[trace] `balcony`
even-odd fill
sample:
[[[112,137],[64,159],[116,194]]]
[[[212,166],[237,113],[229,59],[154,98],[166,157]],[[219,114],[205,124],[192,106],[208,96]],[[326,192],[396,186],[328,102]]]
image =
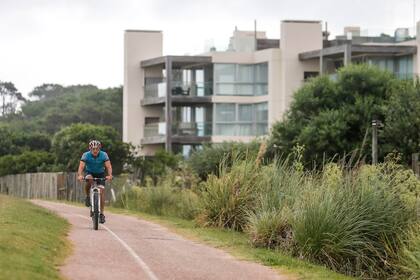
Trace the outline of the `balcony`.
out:
[[[213,95],[213,82],[192,82],[188,83],[177,81],[172,81],[171,94],[172,104],[203,104],[212,102],[210,96]],[[162,104],[166,102],[167,91],[167,87],[166,82],[163,78],[146,78],[144,89],[144,98],[142,101],[142,105],[151,105]]]
[[[180,137],[185,136],[200,136],[198,137],[211,136],[212,134],[212,122],[175,122],[172,126],[172,136]]]
[[[142,140],[142,144],[158,144],[163,143],[165,142],[166,128],[166,123],[164,122],[158,122],[160,123],[156,123],[146,124],[144,127],[144,135]]]
[[[174,122],[172,125],[172,131],[171,142],[176,143],[195,144],[209,141],[212,134],[212,122]],[[144,137],[142,140],[142,144],[155,144],[164,143],[166,138],[166,124],[167,123],[163,122],[158,123],[146,124],[144,128]]]

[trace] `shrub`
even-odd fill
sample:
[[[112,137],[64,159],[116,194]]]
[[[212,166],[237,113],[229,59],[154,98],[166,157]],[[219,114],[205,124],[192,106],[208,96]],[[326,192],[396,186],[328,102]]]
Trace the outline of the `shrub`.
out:
[[[251,213],[248,219],[249,224],[247,228],[248,234],[250,235],[251,243],[256,247],[279,248],[288,251],[293,245],[293,234],[290,222],[290,214],[287,207],[283,207],[280,211],[275,209],[269,210],[259,210],[255,213]]]
[[[158,150],[154,156],[138,157],[134,158],[132,162],[132,166],[134,170],[135,177],[139,179],[141,183],[145,184],[146,178],[151,178],[154,184],[157,184],[159,178],[164,177],[168,171],[172,169],[176,169],[180,163],[182,157],[165,151],[166,150]]]
[[[55,134],[52,143],[52,151],[54,152],[56,159],[56,164],[64,166],[66,171],[75,171],[80,161],[81,156],[83,152],[87,151],[89,141],[93,139],[99,140],[103,145],[103,150],[108,153],[113,166],[113,173],[117,175],[121,173],[124,165],[129,160],[129,145],[121,141],[118,132],[110,126],[98,126],[90,124],[83,124],[77,123],[64,128]]]
[[[397,269],[393,265],[396,260],[398,251],[401,244],[398,238],[407,228],[414,217],[414,209],[407,208],[397,192],[383,186],[389,186],[390,182],[382,177],[371,180],[360,178],[353,181],[347,180],[341,187],[334,189],[321,187],[307,193],[300,202],[292,225],[296,244],[300,255],[318,263],[324,263],[335,270],[345,273],[363,277],[372,277],[383,278],[397,273]],[[324,185],[321,180],[320,185]]]
[[[260,177],[259,167],[255,165],[254,161],[250,160],[239,161],[238,159],[233,165],[230,171],[223,163],[219,171],[220,177],[211,174],[203,185],[203,191],[201,201],[200,213],[197,221],[201,224],[207,226],[213,226],[229,228],[241,231],[245,229],[247,221],[247,216],[249,211],[253,211],[255,207],[256,195],[258,192],[258,184]]]
[[[11,174],[29,173],[36,172],[44,172],[49,171],[53,168],[54,160],[54,156],[50,153],[42,151],[26,151],[19,155],[9,155],[0,157],[0,176]]]
[[[403,270],[407,272],[408,274],[407,278],[412,279],[420,279],[420,224],[418,223],[412,227],[407,236],[406,244],[401,251],[401,263]]]
[[[120,189],[114,206],[133,210],[142,211],[151,214],[164,215],[188,219],[192,219],[196,216],[198,209],[198,195],[193,190],[177,186],[172,184],[176,177],[175,172],[170,172],[159,181],[157,186],[150,184],[145,187],[133,186],[129,186],[131,182],[125,183]]]
[[[260,183],[260,191],[258,195],[256,210],[249,214],[247,230],[250,236],[251,242],[254,246],[271,248],[278,247],[287,251],[292,249],[293,241],[291,222],[293,215],[292,210],[296,201],[299,197],[305,188],[305,177],[303,173],[289,166],[288,160],[283,161],[278,161],[263,168]]]
[[[201,179],[206,180],[209,175],[212,174],[218,175],[221,163],[223,162],[226,168],[230,168],[235,160],[256,157],[259,149],[260,143],[256,142],[249,143],[225,142],[221,144],[205,145],[202,150],[195,151],[188,160],[188,163],[194,171],[198,174]]]

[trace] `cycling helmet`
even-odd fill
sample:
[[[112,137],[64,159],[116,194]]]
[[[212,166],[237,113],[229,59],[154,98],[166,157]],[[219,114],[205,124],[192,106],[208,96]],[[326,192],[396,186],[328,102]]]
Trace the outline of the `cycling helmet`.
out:
[[[94,148],[99,148],[100,150],[101,146],[101,143],[97,140],[91,140],[89,143],[89,150],[92,150]]]

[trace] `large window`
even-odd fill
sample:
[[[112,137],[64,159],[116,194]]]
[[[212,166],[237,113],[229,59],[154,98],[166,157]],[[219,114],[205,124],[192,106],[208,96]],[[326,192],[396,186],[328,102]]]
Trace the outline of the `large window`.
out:
[[[262,103],[250,104],[220,103],[215,103],[215,131],[214,135],[233,136],[257,136],[266,135],[268,131],[268,110],[267,101]]]
[[[395,74],[398,78],[403,79],[409,79],[413,78],[413,56],[409,56],[391,57],[373,57],[368,60],[369,64],[372,64],[384,70],[387,70]]]
[[[259,64],[214,64],[215,91],[216,95],[238,95],[249,96],[264,95],[268,94],[267,88],[268,78],[268,67],[267,63],[263,63]]]

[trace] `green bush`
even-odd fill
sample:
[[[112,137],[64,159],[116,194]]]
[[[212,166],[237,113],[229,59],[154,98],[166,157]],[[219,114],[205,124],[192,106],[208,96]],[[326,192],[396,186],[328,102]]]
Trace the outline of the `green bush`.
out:
[[[359,178],[355,180],[346,180],[344,184],[338,188],[323,188],[324,181],[319,182],[320,187],[306,193],[298,205],[292,225],[295,240],[299,255],[316,262],[326,264],[334,270],[361,277],[385,278],[399,273],[395,265],[397,258],[397,253],[401,245],[399,238],[415,218],[414,209],[410,208],[401,200],[398,192],[392,190],[391,182],[382,176],[368,181],[363,178]]]
[[[258,192],[258,183],[260,179],[259,167],[255,165],[254,160],[247,160],[241,161],[237,160],[230,170],[223,164],[220,169],[219,178],[215,175],[210,175],[207,180],[203,185],[203,190],[201,200],[200,214],[197,221],[201,224],[207,226],[213,226],[229,228],[241,231],[245,229],[247,222],[247,216],[249,212],[254,210],[256,202],[256,196]]]
[[[404,271],[408,272],[408,278],[413,280],[416,279],[420,279],[420,223],[416,223],[418,224],[414,225],[407,235],[406,242],[405,246],[401,249],[401,265]]]
[[[188,160],[188,163],[194,171],[198,174],[200,178],[204,180],[211,174],[219,175],[218,174],[222,161],[227,169],[232,165],[234,160],[256,157],[260,146],[259,142],[255,141],[251,143],[225,142],[220,144],[204,145],[203,149],[195,151]]]
[[[248,219],[248,224],[247,231],[250,236],[251,242],[255,247],[280,248],[288,252],[292,247],[294,242],[292,229],[290,223],[290,214],[286,207],[279,210],[264,210],[260,209],[254,213],[251,213]]]
[[[293,240],[293,234],[291,226],[291,220],[293,216],[292,210],[296,201],[305,188],[305,177],[303,173],[289,166],[288,161],[278,161],[263,168],[260,183],[260,190],[257,200],[257,206],[255,211],[249,214],[247,230],[250,236],[251,242],[254,246],[261,247],[280,248],[287,251],[292,250]]]
[[[169,170],[176,169],[180,163],[182,156],[167,152],[163,149],[157,151],[154,156],[141,157],[137,157],[132,160],[131,164],[134,170],[135,177],[144,185],[146,178],[151,178],[156,186],[158,179],[164,177]]]
[[[187,219],[193,219],[198,211],[198,196],[193,191],[186,189],[171,188],[167,186],[147,187],[142,187],[134,186],[129,188],[124,187],[117,197],[117,200],[114,206],[134,210],[145,212],[150,214],[172,216]]]
[[[325,158],[330,158],[355,151],[364,156],[370,161],[370,150],[368,145],[364,145],[365,135],[370,138],[371,130],[371,119],[380,119],[384,124],[380,138],[382,142],[379,152],[379,158],[381,162],[385,155],[395,150],[402,153],[404,162],[409,163],[411,159],[411,154],[417,152],[420,144],[420,120],[417,116],[420,109],[420,84],[412,81],[401,81],[389,72],[373,66],[353,64],[349,66],[341,68],[335,81],[326,76],[322,76],[312,79],[296,91],[289,109],[283,121],[273,125],[271,132],[268,151],[268,155],[281,154],[291,155],[293,149],[298,143],[311,148],[304,151],[304,161],[306,166],[311,166],[315,163],[321,167]]]
[[[11,174],[31,173],[38,172],[44,172],[51,171],[54,166],[54,155],[50,153],[42,151],[26,151],[19,155],[7,155],[0,158],[0,176]]]
[[[64,167],[65,171],[76,171],[80,161],[81,155],[88,150],[88,144],[90,140],[94,139],[98,140],[102,143],[104,151],[108,153],[113,167],[113,172],[116,176],[121,173],[124,165],[130,159],[129,145],[121,141],[118,132],[110,126],[100,126],[89,124],[85,124],[77,123],[64,128],[55,134],[52,143],[52,151],[54,152],[56,159],[56,164]]]
[[[125,182],[120,182],[120,186],[116,187],[118,193],[117,200],[114,204],[114,206],[135,210],[158,215],[164,215],[188,219],[192,219],[197,215],[199,200],[198,195],[194,192],[197,188],[194,184],[187,180],[191,184],[187,184],[189,188],[185,187],[183,179],[178,174],[186,171],[179,170],[177,171],[170,171],[155,185],[151,182],[144,187],[134,186],[130,186],[132,183],[127,180]]]

